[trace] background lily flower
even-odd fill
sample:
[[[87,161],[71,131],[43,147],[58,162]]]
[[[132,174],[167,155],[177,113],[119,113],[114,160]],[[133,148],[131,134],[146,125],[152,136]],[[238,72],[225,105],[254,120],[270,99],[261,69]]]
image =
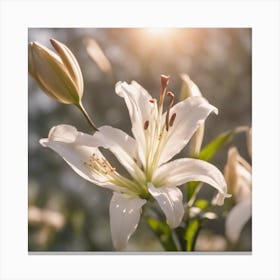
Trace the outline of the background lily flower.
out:
[[[237,148],[231,147],[228,152],[228,157],[224,172],[225,178],[228,184],[229,190],[233,195],[236,202],[236,204],[231,210],[228,214],[226,221],[225,226],[226,235],[230,241],[234,243],[238,241],[242,230],[245,225],[251,217],[252,213],[252,195],[251,191],[252,185],[252,172],[251,165],[243,158],[239,155]]]
[[[208,103],[204,98],[197,96],[188,98],[173,106],[174,96],[171,92],[166,91],[169,77],[163,75],[160,80],[162,85],[159,103],[140,85],[134,81],[130,84],[120,82],[116,84],[116,93],[125,100],[131,120],[133,137],[118,129],[108,126],[99,127],[97,132],[93,135],[85,134],[68,125],[60,125],[51,129],[48,138],[39,140],[41,144],[49,147],[61,155],[70,166],[82,177],[102,187],[110,189],[114,192],[110,204],[110,221],[113,244],[117,250],[123,249],[131,235],[135,230],[139,222],[142,207],[148,199],[152,198],[156,200],[164,213],[171,228],[179,227],[184,214],[183,196],[178,186],[189,181],[201,181],[209,184],[218,190],[219,205],[223,203],[223,198],[228,197],[226,183],[222,174],[214,165],[197,159],[185,158],[169,161],[184,148],[198,127],[207,117],[212,112],[217,113],[217,109]],[[99,147],[110,150],[129,173],[129,177],[125,177],[116,170],[100,152]],[[163,114],[164,101],[168,97],[167,111]]]

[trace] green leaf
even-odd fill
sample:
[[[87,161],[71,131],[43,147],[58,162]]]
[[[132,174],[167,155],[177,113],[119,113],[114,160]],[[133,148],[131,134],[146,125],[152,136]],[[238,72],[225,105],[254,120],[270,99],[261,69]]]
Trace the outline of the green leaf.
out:
[[[201,225],[199,220],[197,219],[192,219],[194,220],[190,220],[187,226],[185,233],[185,238],[187,242],[186,243],[186,251],[194,251],[195,248],[195,244],[198,234]]]
[[[212,159],[212,158],[222,146],[232,139],[236,133],[239,133],[248,129],[247,127],[243,127],[241,126],[227,132],[225,132],[219,135],[202,149],[198,157],[200,160],[209,161]],[[196,194],[196,189],[200,182],[189,182],[186,184],[187,188],[187,199],[188,201],[192,199]]]
[[[199,159],[206,161],[209,161],[223,145],[227,142],[231,140],[234,135],[236,131],[236,129],[235,129],[228,132],[224,133],[221,134],[208,144],[202,149],[199,155]]]
[[[147,220],[147,222],[150,227],[154,232],[158,238],[163,247],[166,251],[177,251],[177,249],[176,245],[173,240],[172,235],[171,229],[169,227],[166,223],[163,223],[154,218],[148,217]]]

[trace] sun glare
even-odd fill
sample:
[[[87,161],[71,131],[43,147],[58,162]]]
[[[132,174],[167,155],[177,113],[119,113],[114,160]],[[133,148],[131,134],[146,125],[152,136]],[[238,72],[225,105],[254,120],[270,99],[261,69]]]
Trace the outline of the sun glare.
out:
[[[135,37],[136,45],[139,47],[141,44],[141,49],[148,52],[152,51],[156,49],[161,51],[162,52],[171,51],[178,40],[180,40],[180,30],[172,28],[142,28],[136,31],[135,33]]]
[[[177,32],[177,30],[176,29],[168,28],[144,28],[146,29],[141,29],[142,36],[153,40],[163,40],[167,38],[171,38],[176,36]]]
[[[153,36],[159,37],[163,37],[171,34],[169,33],[172,33],[172,29],[166,28],[146,28],[148,29],[143,29],[143,33],[147,36],[150,36],[155,37]]]

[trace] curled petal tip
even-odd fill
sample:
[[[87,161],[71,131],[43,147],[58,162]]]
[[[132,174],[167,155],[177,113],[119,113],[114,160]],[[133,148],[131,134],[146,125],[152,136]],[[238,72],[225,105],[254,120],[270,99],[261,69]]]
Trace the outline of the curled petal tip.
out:
[[[47,138],[43,138],[39,140],[39,142],[43,147],[47,147],[48,138],[47,140]]]
[[[214,199],[212,200],[212,204],[220,206],[224,205],[224,200],[225,198],[229,198],[233,195],[230,194],[228,194],[226,193],[227,194],[218,193]]]
[[[217,116],[219,112],[219,110],[215,107],[214,107],[213,111]]]

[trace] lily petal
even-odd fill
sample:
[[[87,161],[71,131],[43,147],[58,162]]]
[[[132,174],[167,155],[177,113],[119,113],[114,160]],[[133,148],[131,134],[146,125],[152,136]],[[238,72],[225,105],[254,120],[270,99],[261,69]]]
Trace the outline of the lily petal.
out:
[[[114,247],[118,250],[123,250],[125,247],[131,235],[133,234],[137,227],[140,219],[141,210],[142,206],[146,203],[146,200],[138,198],[131,198],[119,193],[114,192],[110,204],[110,219],[111,233]]]
[[[242,201],[232,208],[227,217],[225,224],[225,231],[226,235],[230,241],[234,243],[237,242],[240,236],[242,230],[245,225],[249,220],[252,214],[251,203],[251,199],[247,199],[243,201]]]
[[[85,179],[98,185],[107,188],[117,191],[121,191],[121,188],[112,184],[108,182],[106,178],[100,174],[95,173],[88,169],[84,164],[84,163],[89,161],[91,155],[94,153],[99,157],[104,157],[98,149],[95,144],[93,136],[82,133],[78,131],[75,127],[68,125],[61,125],[53,127],[50,131],[48,138],[41,139],[40,144],[44,146],[52,149],[60,155],[72,168],[76,173]]]
[[[130,85],[125,82],[118,82],[115,89],[117,94],[125,99],[126,104],[128,109],[132,125],[132,132],[137,142],[138,152],[139,157],[144,167],[146,163],[145,159],[146,145],[145,139],[144,126],[145,122],[150,120],[152,116],[152,112],[155,112],[155,104],[149,102],[152,98],[150,94],[140,85],[137,82],[133,81]]]
[[[169,224],[170,228],[175,228],[179,226],[182,220],[184,213],[184,209],[182,200],[183,198],[182,193],[178,188],[174,187],[162,187],[158,188],[154,187],[154,185],[150,183],[148,183],[148,189],[150,193],[157,201],[165,215]]]
[[[153,181],[157,186],[166,187],[174,187],[190,181],[200,181],[209,184],[218,190],[220,194],[224,197],[230,197],[231,195],[227,194],[227,186],[224,178],[221,172],[213,165],[205,161],[200,160],[196,159],[187,158],[183,158],[172,161],[161,166],[156,170],[154,176]],[[219,199],[219,206],[224,202]]]
[[[159,165],[163,164],[169,160],[183,149],[187,144],[192,136],[198,128],[205,120],[210,113],[213,112],[217,114],[218,112],[217,108],[208,103],[208,102],[205,98],[198,96],[194,96],[186,99],[178,103],[170,109],[170,115],[176,112],[176,117],[174,122],[168,133],[168,138],[163,150],[159,161]],[[166,113],[163,115],[163,119],[165,119]]]

